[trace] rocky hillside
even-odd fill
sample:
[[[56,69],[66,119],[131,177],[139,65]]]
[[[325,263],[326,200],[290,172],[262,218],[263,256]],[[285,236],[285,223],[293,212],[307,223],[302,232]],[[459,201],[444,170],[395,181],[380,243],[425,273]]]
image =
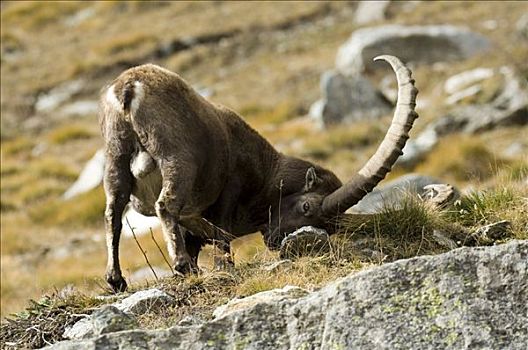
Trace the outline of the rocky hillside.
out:
[[[271,321],[269,312],[283,315],[266,326],[276,325],[277,344],[294,344],[310,348],[336,340],[336,347],[357,344],[398,347],[399,338],[374,332],[400,320],[403,308],[410,317],[408,331],[431,336],[435,343],[454,348],[478,346],[475,339],[482,339],[482,347],[515,347],[514,338],[524,336],[513,325],[522,320],[522,309],[513,308],[512,328],[499,329],[479,323],[480,310],[502,310],[525,290],[515,289],[516,295],[497,295],[482,266],[500,261],[509,267],[509,257],[525,250],[528,226],[528,5],[523,2],[284,2],[1,2],[1,342],[12,347],[40,347],[66,339],[64,332],[85,316],[101,312],[103,318],[121,317],[137,331],[125,333],[152,341],[172,333],[190,342],[217,329],[223,334],[205,341],[257,346],[250,329],[235,321],[238,316],[212,316],[216,307],[269,290],[274,301],[254,308],[263,312],[255,322]],[[129,295],[110,296],[103,281],[106,255],[104,242],[101,139],[97,122],[97,100],[100,89],[126,68],[151,61],[179,73],[206,98],[236,110],[280,151],[313,161],[331,169],[343,180],[349,179],[374,151],[388,128],[396,97],[394,74],[383,64],[371,59],[380,54],[394,54],[408,63],[418,86],[417,119],[404,154],[385,182],[354,209],[356,216],[346,216],[321,250],[299,259],[297,250],[284,263],[277,253],[267,251],[259,232],[231,242],[236,268],[219,272],[214,270],[215,248],[209,245],[199,258],[203,274],[182,279],[172,278],[159,245],[163,240],[158,221],[127,214],[138,235],[133,237],[127,224],[121,245],[123,271],[133,293],[155,286],[174,300],[165,308],[153,308],[139,314],[121,310],[101,311],[101,307]],[[284,322],[302,305],[321,311],[322,299],[343,303],[343,310],[349,310],[354,327],[339,330],[340,319],[323,331],[310,315],[299,314],[302,325],[284,329]],[[449,273],[444,261],[469,259],[468,271],[455,264],[448,265],[478,285],[474,288],[450,283],[468,298],[460,300],[468,317],[449,307],[459,303],[445,289]],[[390,307],[384,315],[365,312],[354,283],[361,282],[372,298],[367,304]],[[434,311],[391,298],[391,288],[401,291],[409,287],[408,300],[435,300]],[[462,246],[498,245],[385,265],[396,260],[443,253]],[[520,277],[520,270],[509,271],[505,266],[496,282],[504,285]],[[384,282],[379,275],[399,276],[400,268],[416,277],[416,286],[404,278]],[[118,341],[113,335],[103,335],[81,344]],[[303,328],[314,337],[305,344],[300,333]],[[380,327],[365,329],[364,316]],[[433,296],[424,280],[433,282]],[[240,315],[256,313],[246,308]],[[414,262],[427,269],[421,273]],[[289,285],[303,289],[282,289]]]
[[[524,349],[528,340],[528,311],[526,301],[528,297],[528,242],[515,241],[507,244],[486,248],[462,248],[441,255],[420,257],[388,264],[351,275],[334,282],[315,292],[291,286],[259,293],[246,298],[232,300],[214,311],[214,319],[206,322],[193,318],[169,328],[146,331],[138,328],[133,315],[144,313],[146,309],[162,308],[176,301],[162,291],[139,292],[111,306],[103,306],[86,319],[73,326],[78,332],[69,331],[70,335],[87,339],[57,343],[48,349],[141,348],[172,349],[343,349],[358,348],[403,349],[408,348],[449,349],[490,348]]]

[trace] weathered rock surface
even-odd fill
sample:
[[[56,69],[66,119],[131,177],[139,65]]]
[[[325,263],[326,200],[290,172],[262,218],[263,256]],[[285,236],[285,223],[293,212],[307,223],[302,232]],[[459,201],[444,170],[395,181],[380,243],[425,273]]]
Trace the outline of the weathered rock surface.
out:
[[[343,73],[349,75],[355,75],[366,70],[371,70],[375,68],[372,59],[381,54],[395,55],[405,62],[430,63],[452,61],[467,58],[487,50],[491,44],[487,38],[477,33],[472,32],[465,28],[447,25],[429,26],[417,26],[385,25],[356,30],[345,44],[340,47],[336,60],[336,67]]]
[[[417,174],[408,174],[388,182],[376,188],[368,194],[357,204],[350,211],[358,213],[373,213],[380,212],[384,207],[395,208],[409,195],[415,195],[425,199],[428,195],[431,196],[430,192],[432,188],[427,186],[438,184],[444,184],[441,180],[428,176]],[[452,187],[454,197],[458,196],[459,190]],[[444,202],[447,200],[451,201],[451,198],[445,198]],[[439,206],[443,205],[441,202]]]
[[[217,319],[219,319],[242,310],[248,309],[257,305],[267,304],[269,303],[276,304],[286,300],[290,301],[294,299],[306,296],[309,292],[307,290],[294,286],[285,286],[284,288],[271,290],[262,292],[243,298],[236,298],[230,301],[226,304],[219,307],[213,312],[213,316]]]
[[[345,122],[353,122],[363,120],[378,119],[383,116],[390,114],[393,108],[392,104],[372,85],[368,79],[360,75],[348,77],[336,71],[328,71],[323,74],[321,78],[321,90],[323,98],[321,102],[316,102],[316,107],[311,107],[311,117],[315,119],[319,124],[323,126]]]
[[[241,307],[211,321],[198,325],[157,330],[133,330],[102,335],[92,339],[59,343],[48,348],[55,349],[138,349],[142,348],[175,349],[404,349],[412,348],[429,349],[468,349],[472,348],[525,349],[528,341],[528,307],[528,241],[514,241],[500,246],[473,248],[461,248],[438,256],[424,256],[395,262],[360,272],[339,280],[317,291],[302,297],[272,299]]]
[[[124,299],[112,305],[118,309],[126,313],[139,314],[149,311],[174,303],[174,298],[161,290],[154,288],[146,290],[139,291]]]
[[[110,333],[125,330],[136,328],[138,327],[137,321],[129,315],[114,306],[106,306],[96,311],[95,311],[91,318],[94,332],[95,335]]]
[[[91,315],[82,319],[76,323],[69,329],[65,331],[63,337],[70,339],[82,339],[103,334],[133,329],[138,327],[138,323],[134,318],[115,307],[116,306],[107,305],[97,310]]]
[[[170,295],[158,289],[150,289],[137,292],[121,300],[110,305],[106,305],[98,309],[92,314],[81,319],[64,332],[63,337],[69,339],[83,339],[103,334],[132,329],[139,327],[133,315],[139,314],[171,304],[175,300]]]

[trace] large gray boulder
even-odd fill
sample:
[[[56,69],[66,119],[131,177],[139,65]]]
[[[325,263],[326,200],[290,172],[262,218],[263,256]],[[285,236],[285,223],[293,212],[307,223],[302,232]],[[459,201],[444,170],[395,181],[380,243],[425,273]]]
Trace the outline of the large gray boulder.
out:
[[[168,329],[125,331],[103,335],[87,340],[61,342],[49,348],[54,349],[146,349],[311,349],[468,349],[472,348],[505,349],[525,349],[528,342],[528,249],[528,241],[515,241],[504,245],[478,248],[461,248],[438,256],[425,256],[399,261],[353,274],[305,296],[288,298],[283,295],[278,299],[266,299],[235,310],[211,321],[191,326],[176,326]]]
[[[356,30],[347,42],[340,47],[336,59],[336,68],[347,75],[355,75],[366,70],[371,70],[378,66],[374,66],[372,59],[381,54],[395,55],[405,62],[430,63],[451,61],[465,59],[488,49],[491,44],[487,38],[466,28],[447,25],[417,26],[387,25]]]
[[[352,76],[346,76],[336,71],[326,71],[321,78],[321,83],[322,100],[317,102],[311,110],[310,114],[320,125],[324,126],[346,122],[349,123],[364,120],[378,119],[383,116],[390,114],[393,108],[392,103],[387,100],[372,84],[368,79],[360,75]]]
[[[377,187],[369,193],[350,210],[355,213],[371,214],[380,212],[385,208],[398,208],[401,203],[408,197],[426,198],[428,191],[428,186],[436,184],[443,184],[444,182],[436,178],[420,174],[412,173],[387,182]],[[460,191],[453,187],[453,199],[459,195]]]

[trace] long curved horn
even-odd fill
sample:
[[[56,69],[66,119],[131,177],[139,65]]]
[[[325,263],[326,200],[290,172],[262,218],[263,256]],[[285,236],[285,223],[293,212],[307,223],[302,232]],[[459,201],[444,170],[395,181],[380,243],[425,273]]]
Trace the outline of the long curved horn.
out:
[[[375,153],[351,180],[329,195],[324,199],[322,207],[324,214],[333,215],[344,212],[349,208],[356,204],[382,180],[391,169],[393,165],[401,154],[406,142],[409,137],[408,133],[412,127],[414,121],[419,115],[414,111],[416,96],[418,92],[414,85],[414,81],[411,76],[411,71],[396,57],[388,55],[383,55],[374,58],[375,61],[383,60],[389,63],[396,74],[398,85],[398,97],[393,119],[391,124],[383,140]]]

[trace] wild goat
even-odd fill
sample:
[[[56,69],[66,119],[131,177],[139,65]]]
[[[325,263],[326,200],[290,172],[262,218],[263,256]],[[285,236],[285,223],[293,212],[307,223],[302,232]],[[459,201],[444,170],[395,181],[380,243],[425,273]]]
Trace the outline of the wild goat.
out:
[[[398,82],[398,101],[391,126],[377,151],[350,181],[344,184],[330,171],[309,162],[279,153],[235,112],[225,107],[211,103],[196,92],[178,75],[156,65],[148,64],[126,70],[103,91],[100,102],[100,122],[106,148],[106,164],[104,185],[107,201],[105,214],[108,255],[106,279],[114,291],[124,291],[127,286],[121,272],[119,261],[119,240],[122,227],[122,214],[129,200],[137,211],[145,215],[157,215],[161,222],[168,249],[176,271],[186,273],[197,270],[197,257],[202,246],[212,239],[224,242],[228,252],[230,238],[261,231],[269,249],[277,249],[283,237],[300,227],[307,225],[325,228],[332,233],[334,228],[329,221],[355,204],[381,181],[401,154],[410,130],[417,115],[414,110],[417,91],[411,78],[411,72],[394,56],[381,56],[377,58],[387,61],[396,73]]]

